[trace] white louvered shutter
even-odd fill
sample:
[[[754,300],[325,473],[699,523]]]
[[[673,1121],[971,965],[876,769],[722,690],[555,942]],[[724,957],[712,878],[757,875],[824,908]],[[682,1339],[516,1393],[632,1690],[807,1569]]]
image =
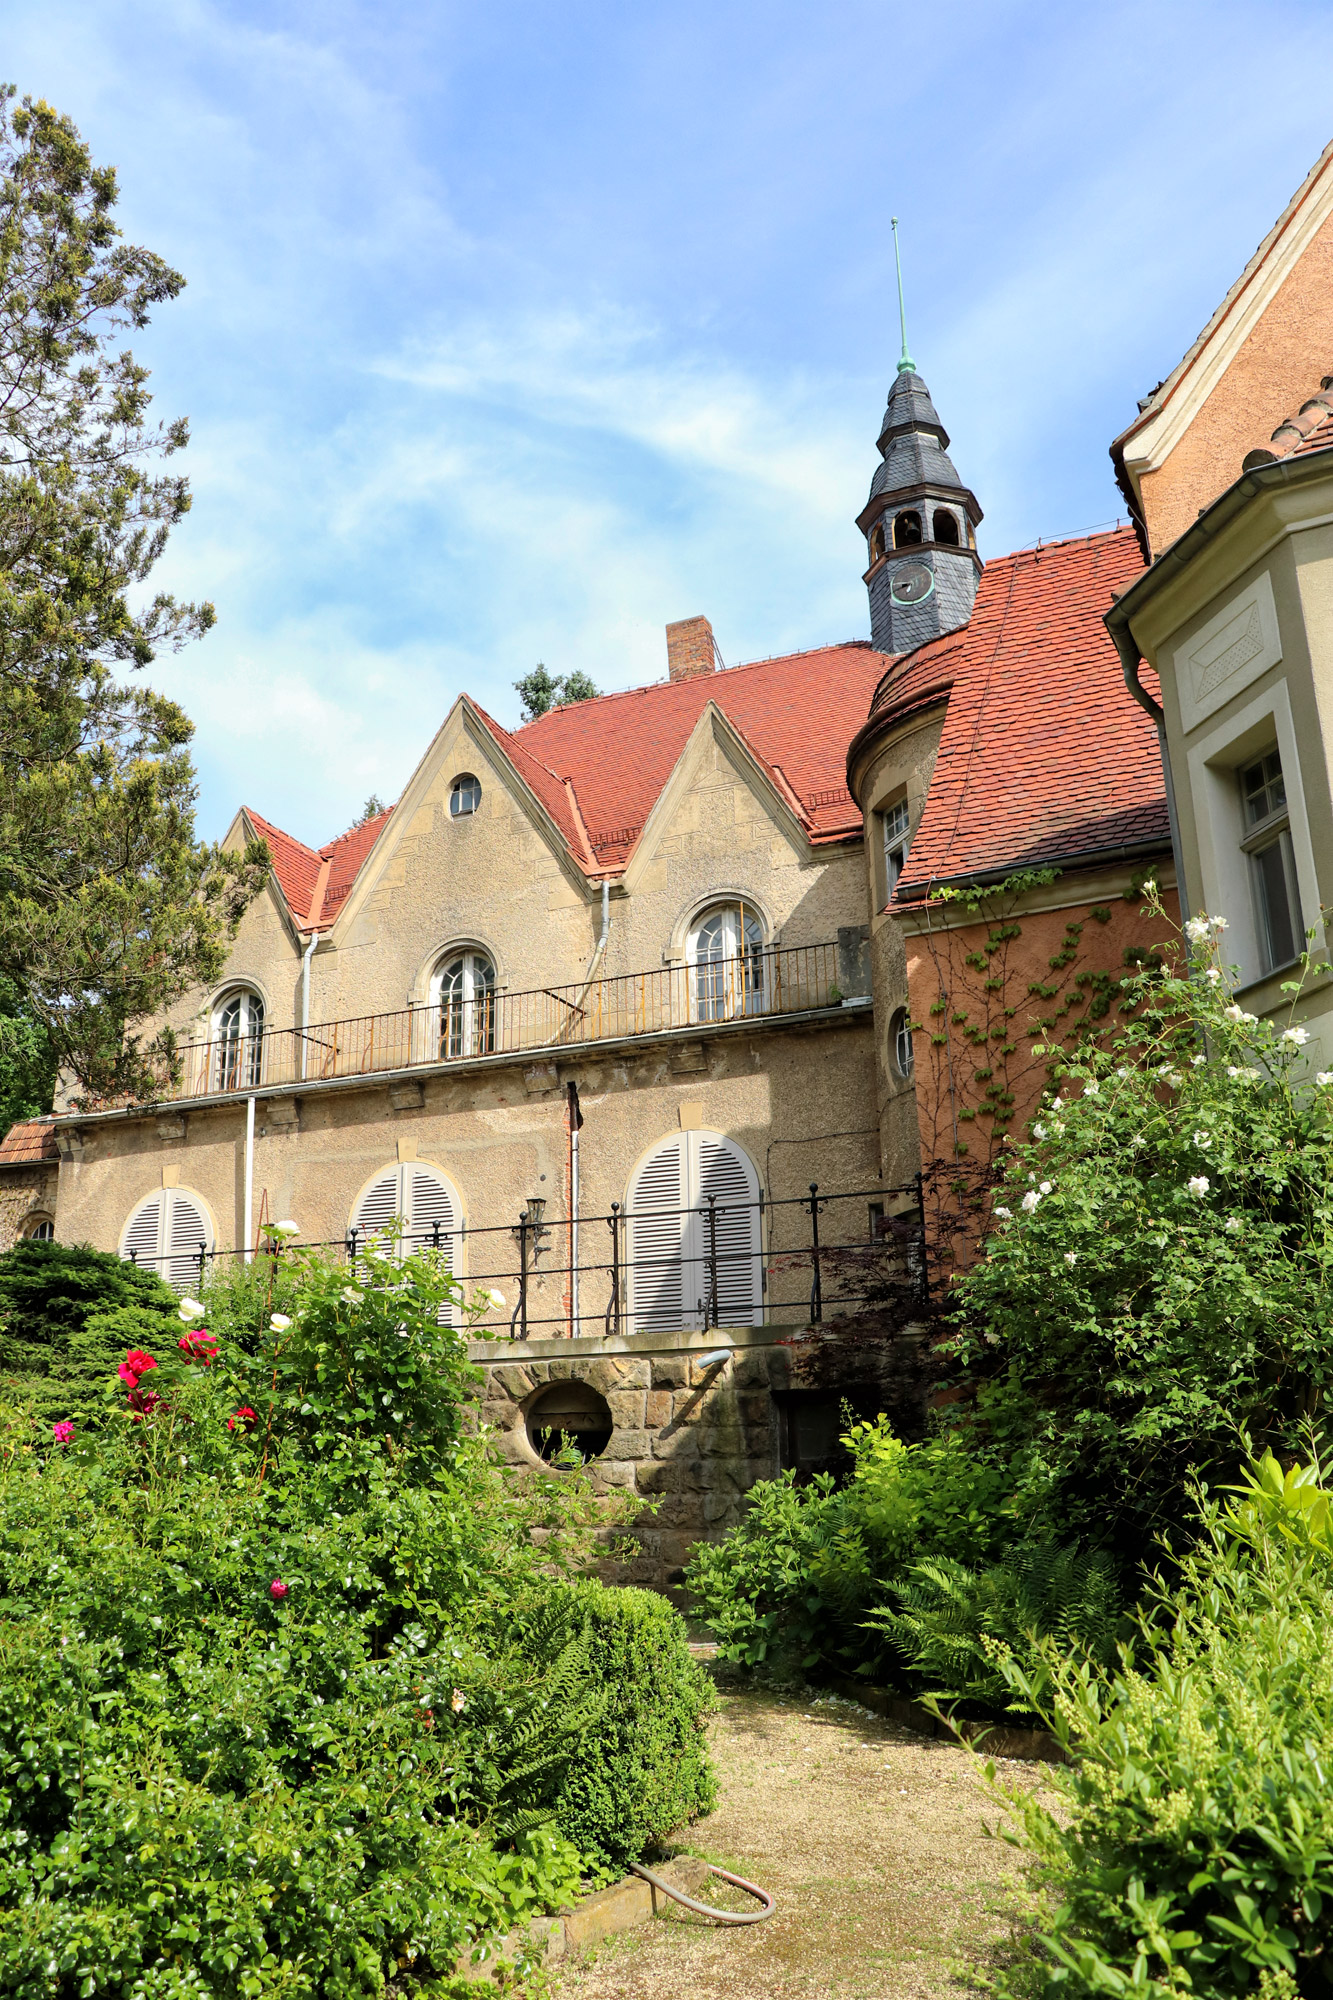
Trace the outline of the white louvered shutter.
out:
[[[457,1223],[454,1203],[448,1186],[441,1175],[426,1166],[414,1163],[404,1166],[403,1213],[408,1223],[407,1248],[434,1247],[436,1224],[439,1228],[439,1248],[453,1266],[453,1238]]]
[[[158,1273],[159,1242],[163,1203],[163,1194],[157,1194],[148,1199],[133,1213],[123,1235],[120,1250],[121,1259],[132,1262]]]
[[[163,1194],[162,1262],[158,1267],[168,1283],[178,1292],[187,1293],[196,1291],[207,1274],[207,1262],[200,1272],[200,1249],[212,1248],[212,1233],[204,1210],[199,1202],[185,1190],[169,1189]]]
[[[677,1331],[697,1323],[698,1271],[687,1262],[688,1229],[685,1140],[692,1135],[682,1134],[661,1144],[640,1167],[631,1186],[627,1206],[627,1249],[631,1330],[635,1331]]]
[[[357,1232],[357,1253],[365,1249],[368,1240],[386,1232],[402,1214],[402,1169],[395,1165],[378,1176],[360,1198],[353,1213],[350,1227]]]
[[[762,1287],[757,1177],[750,1162],[735,1144],[713,1134],[691,1133],[692,1204],[698,1211],[699,1250],[703,1263],[701,1282],[705,1299],[710,1289],[708,1197],[714,1197],[717,1259],[717,1300],[713,1320],[721,1326],[752,1326],[762,1322]]]

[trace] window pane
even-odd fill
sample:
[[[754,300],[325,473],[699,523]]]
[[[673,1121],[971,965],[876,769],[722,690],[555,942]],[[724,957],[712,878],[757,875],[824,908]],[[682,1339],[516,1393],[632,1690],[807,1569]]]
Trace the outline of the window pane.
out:
[[[1269,968],[1285,964],[1296,956],[1297,946],[1289,882],[1289,843],[1284,835],[1252,856],[1253,860]]]

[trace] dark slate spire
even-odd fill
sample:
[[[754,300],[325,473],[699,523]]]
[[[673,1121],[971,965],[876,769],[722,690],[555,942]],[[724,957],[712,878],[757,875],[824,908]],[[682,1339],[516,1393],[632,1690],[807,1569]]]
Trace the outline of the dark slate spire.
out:
[[[870,597],[872,643],[882,651],[900,653],[968,623],[982,566],[975,550],[975,529],[983,515],[974,495],[963,486],[948,454],[949,437],[907,350],[900,261],[897,270],[903,347],[877,442],[882,461],[872,479],[869,500],[856,522],[867,540],[870,566],[864,577]],[[892,219],[897,258],[897,221]]]

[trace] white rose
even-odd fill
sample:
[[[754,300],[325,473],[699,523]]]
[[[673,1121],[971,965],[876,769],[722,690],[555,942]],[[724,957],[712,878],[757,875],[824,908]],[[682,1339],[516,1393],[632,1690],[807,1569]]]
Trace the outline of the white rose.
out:
[[[1333,1071],[1322,1071],[1316,1074],[1315,1082],[1317,1086],[1321,1088],[1326,1088],[1333,1083]]]
[[[1135,1149],[1140,1149],[1146,1146],[1147,1141],[1142,1134],[1135,1134],[1130,1141],[1131,1147]]]
[[[1290,1027],[1282,1032],[1280,1039],[1297,1047],[1303,1046],[1309,1039],[1308,1032],[1300,1027]]]
[[[1077,1253],[1071,1251],[1065,1253],[1064,1258],[1066,1265],[1072,1268],[1077,1263]]]
[[[1188,919],[1185,925],[1185,933],[1192,943],[1203,943],[1208,941],[1211,935],[1211,926],[1209,920],[1205,917],[1197,917]]]
[[[1155,895],[1157,891],[1157,885],[1154,879],[1143,882],[1142,889],[1142,893],[1149,895]]]
[[[1197,1149],[1206,1150],[1212,1145],[1212,1135],[1205,1130],[1195,1130],[1193,1134],[1193,1143]]]
[[[1214,986],[1221,983],[1222,975],[1220,970],[1215,967],[1208,967],[1205,971],[1204,977],[1209,984]]]
[[[277,1332],[284,1332],[290,1328],[292,1321],[290,1317],[279,1313],[274,1313],[270,1319],[270,1329]]]
[[[350,1288],[345,1288],[341,1294],[343,1301],[354,1306],[359,1306],[362,1302],[362,1295],[360,1291]]]
[[[502,1309],[507,1303],[505,1295],[497,1289],[491,1287],[488,1292],[488,1296],[491,1302],[496,1306]]]
[[[1208,1193],[1210,1185],[1209,1179],[1205,1176],[1192,1177],[1187,1183],[1187,1190],[1194,1199],[1201,1199]]]
[[[1232,1003],[1223,1010],[1226,1018],[1238,1024],[1248,1018],[1238,1004]]]
[[[1087,1097],[1096,1097],[1100,1095],[1100,1086],[1095,1080],[1091,1080],[1086,1083],[1083,1094]]]
[[[997,1205],[993,1211],[993,1215],[997,1218],[1006,1222],[1012,1219],[1012,1212],[1008,1207]]]
[[[290,1217],[267,1225],[268,1233],[284,1238],[295,1237],[301,1233],[299,1224]]]
[[[1042,1198],[1040,1194],[1030,1189],[1023,1197],[1021,1205],[1024,1211],[1029,1214],[1035,1212]]]
[[[1049,1195],[1052,1190],[1052,1183],[1048,1180],[1039,1183],[1039,1193],[1043,1196]]]
[[[181,1320],[186,1323],[196,1320],[200,1320],[206,1317],[206,1307],[199,1301],[191,1297],[187,1297],[182,1299],[178,1308],[178,1314]]]
[[[1033,1135],[1036,1140],[1041,1141],[1046,1137],[1046,1126],[1036,1123],[1033,1127]]]
[[[1233,1235],[1239,1233],[1241,1228],[1241,1224],[1239,1218],[1232,1216],[1227,1219],[1225,1225],[1225,1232]]]
[[[1225,917],[1215,916],[1209,920],[1211,927],[1214,933],[1219,934],[1228,928],[1228,921]]]

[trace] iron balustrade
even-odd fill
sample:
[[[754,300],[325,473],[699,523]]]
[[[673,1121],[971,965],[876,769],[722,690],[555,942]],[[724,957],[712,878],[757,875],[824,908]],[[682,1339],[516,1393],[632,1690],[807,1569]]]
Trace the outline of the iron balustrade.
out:
[[[429,1004],[293,1029],[270,1029],[179,1044],[174,1065],[160,1074],[157,1101],[246,1094],[267,1087],[324,1081],[463,1061],[485,1056],[536,1053],[611,1040],[838,1007],[836,943],[766,949],[728,958],[515,993],[483,993],[468,1001]]]
[[[353,1229],[342,1239],[307,1245],[354,1267],[373,1250],[401,1255],[414,1248],[435,1248],[464,1266],[459,1279],[466,1301],[485,1298],[481,1312],[462,1316],[477,1337],[524,1339],[568,1334],[573,1327],[573,1276],[577,1274],[580,1323],[599,1326],[606,1336],[740,1324],[804,1326],[896,1305],[926,1305],[929,1295],[921,1177],[900,1187],[829,1193],[814,1182],[805,1196],[725,1202],[711,1198],[694,1208],[631,1209],[614,1203],[608,1216],[580,1216],[583,1243],[595,1243],[597,1223],[605,1228],[604,1249],[570,1265],[551,1258],[565,1219],[522,1211],[512,1224],[446,1229],[365,1233]],[[629,1236],[640,1213],[657,1224],[665,1217],[702,1219],[702,1249],[696,1254],[632,1256]],[[680,1296],[686,1303],[678,1313],[636,1309],[631,1297],[634,1277],[678,1270],[682,1273]],[[737,1319],[724,1313],[728,1270],[757,1260],[762,1280],[751,1311]],[[748,1247],[732,1250],[719,1243],[718,1224],[742,1213],[758,1224]],[[201,1288],[213,1271],[244,1256],[243,1251],[211,1249],[201,1241],[196,1261]],[[179,1249],[170,1257],[129,1259],[147,1267],[180,1262]],[[286,1249],[254,1250],[255,1259],[284,1257]],[[820,1226],[832,1210],[833,1230]]]

